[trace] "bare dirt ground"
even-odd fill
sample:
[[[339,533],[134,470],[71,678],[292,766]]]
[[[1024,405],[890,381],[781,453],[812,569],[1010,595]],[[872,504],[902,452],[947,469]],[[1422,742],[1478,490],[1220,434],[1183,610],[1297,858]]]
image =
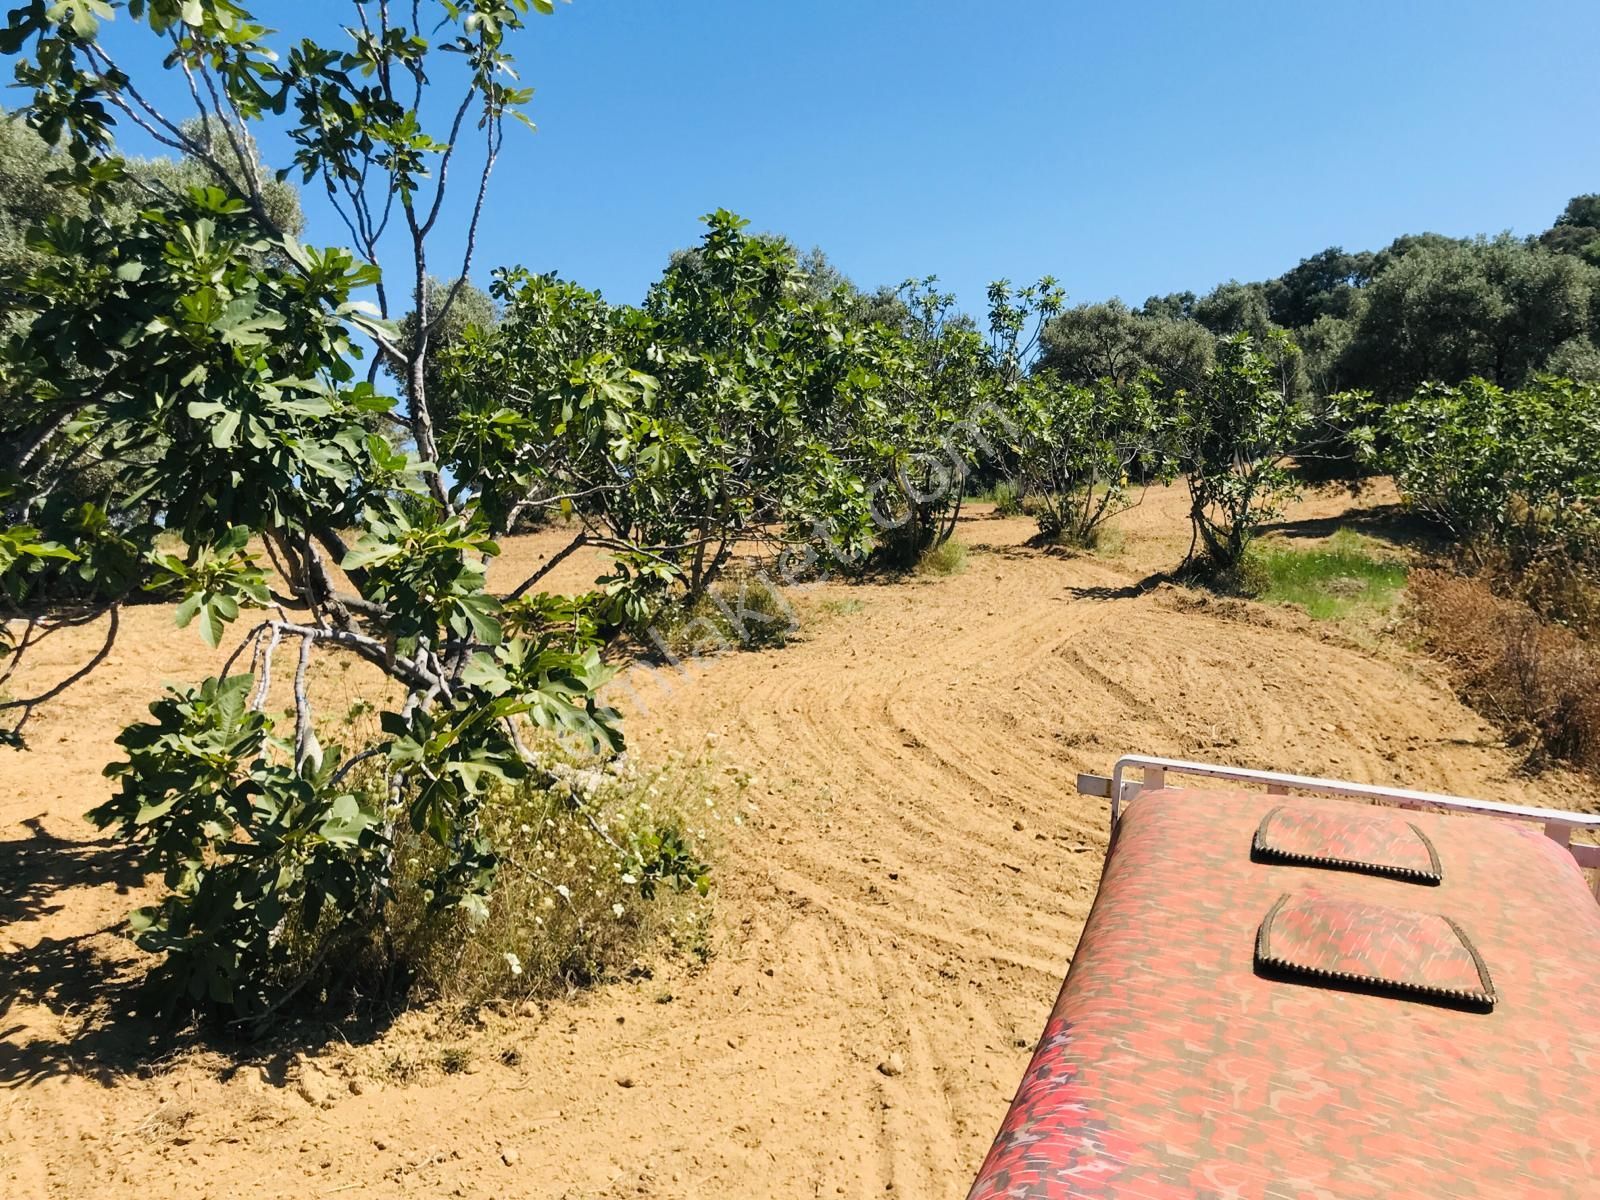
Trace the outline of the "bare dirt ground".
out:
[[[616,692],[639,758],[714,745],[719,764],[753,774],[744,825],[729,829],[718,868],[720,928],[704,969],[669,962],[645,977],[525,1012],[489,1012],[470,1023],[438,1013],[409,1013],[373,1042],[149,1055],[104,1015],[107,998],[141,966],[115,928],[142,888],[120,852],[94,840],[80,815],[105,795],[113,738],[167,679],[198,679],[218,668],[193,631],[171,629],[169,608],[134,609],[110,662],[31,725],[32,753],[0,755],[0,1196],[13,1197],[167,1196],[948,1197],[962,1194],[995,1131],[1065,970],[1093,896],[1107,835],[1104,803],[1074,795],[1074,776],[1131,749],[1563,806],[1594,807],[1596,792],[1566,775],[1525,776],[1489,727],[1454,699],[1440,671],[1392,637],[1358,638],[1300,615],[1148,583],[1185,551],[1182,497],[1169,491],[1123,517],[1117,553],[1071,557],[1026,548],[1031,522],[977,513],[959,531],[972,551],[966,572],[950,578],[814,587],[798,595],[804,638],[782,651],[729,654],[686,673],[634,669]],[[1311,494],[1288,515],[1286,534],[1312,540],[1348,523],[1383,534],[1391,495],[1380,487],[1356,498],[1334,488]],[[52,637],[32,666],[36,680],[70,669],[98,644],[98,630]],[[564,543],[557,534],[513,541],[499,569],[507,582]],[[333,667],[317,683],[324,696],[357,695],[362,681]],[[583,585],[583,564],[569,562],[552,583]],[[457,1072],[440,1069],[440,1050],[455,1047]]]

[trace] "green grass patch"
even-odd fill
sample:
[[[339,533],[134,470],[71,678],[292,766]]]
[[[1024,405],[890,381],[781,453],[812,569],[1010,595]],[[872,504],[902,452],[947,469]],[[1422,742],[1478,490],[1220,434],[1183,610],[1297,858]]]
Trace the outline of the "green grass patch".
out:
[[[1375,542],[1347,529],[1340,529],[1319,549],[1298,549],[1279,541],[1257,543],[1248,552],[1243,573],[1246,590],[1261,601],[1302,606],[1314,620],[1336,620],[1364,614],[1384,613],[1393,608],[1407,580],[1406,563],[1383,551]]]

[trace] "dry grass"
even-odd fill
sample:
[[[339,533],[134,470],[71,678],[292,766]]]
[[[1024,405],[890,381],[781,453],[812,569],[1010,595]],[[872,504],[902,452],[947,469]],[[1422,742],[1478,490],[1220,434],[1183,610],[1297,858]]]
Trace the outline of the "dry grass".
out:
[[[965,570],[967,563],[967,548],[961,541],[951,538],[923,553],[917,564],[917,573],[926,576],[949,576],[958,574]]]
[[[1561,554],[1541,556],[1514,555],[1493,546],[1476,545],[1468,548],[1462,559],[1472,564],[1472,573],[1492,580],[1496,592],[1525,602],[1542,615],[1570,628],[1588,639],[1600,638],[1600,578],[1594,569]]]
[[[395,900],[390,909],[391,937],[424,995],[467,1006],[495,998],[519,999],[560,994],[617,976],[655,948],[706,956],[711,898],[677,877],[654,877],[655,870],[703,868],[721,818],[709,754],[691,760],[675,754],[665,764],[648,771],[625,765],[595,773],[595,789],[581,799],[528,784],[498,789],[484,806],[482,833],[501,858],[486,914],[475,920],[459,910],[432,912],[430,882],[440,856],[434,844],[403,829]]]
[[[1450,665],[1465,699],[1504,729],[1512,743],[1530,747],[1532,759],[1556,758],[1590,770],[1600,770],[1600,647],[1566,628],[1543,620],[1526,604],[1496,596],[1484,581],[1434,569],[1413,572],[1411,590],[1419,624],[1428,647]]]

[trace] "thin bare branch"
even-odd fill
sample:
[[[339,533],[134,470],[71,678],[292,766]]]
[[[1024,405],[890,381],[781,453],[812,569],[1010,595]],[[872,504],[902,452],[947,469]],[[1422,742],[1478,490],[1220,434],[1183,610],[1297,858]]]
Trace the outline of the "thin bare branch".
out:
[[[475,83],[469,87],[454,116],[447,145],[440,162],[434,199],[428,215],[422,223],[421,231],[424,237],[430,232],[439,215],[446,190],[450,164],[457,146],[460,129],[477,88]]]
[[[224,664],[219,677],[227,678],[236,662],[240,658],[247,647],[252,649],[252,673],[254,673],[256,658],[261,636],[269,626],[269,622],[263,620],[246,633]]]
[[[37,707],[55,698],[91,673],[105,661],[114,646],[120,627],[120,601],[109,606],[109,624],[105,640],[93,656],[82,666],[53,686],[38,694],[20,699],[0,701],[0,711],[22,708],[22,715],[8,733],[11,738],[18,738],[23,728]]]
[[[262,657],[259,677],[256,690],[250,705],[253,711],[262,711],[266,703],[270,687],[273,656],[282,639],[285,625],[281,622],[275,622],[271,624],[272,632]]]
[[[308,676],[313,640],[312,636],[302,636],[294,684],[294,696],[296,720],[295,761],[298,770],[309,760],[316,760],[320,765],[321,751],[314,733],[311,704],[308,689]]]

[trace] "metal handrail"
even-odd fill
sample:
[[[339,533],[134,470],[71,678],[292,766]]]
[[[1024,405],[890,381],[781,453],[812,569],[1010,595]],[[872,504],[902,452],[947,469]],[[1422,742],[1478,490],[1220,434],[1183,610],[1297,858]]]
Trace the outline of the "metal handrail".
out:
[[[1321,794],[1383,800],[1405,807],[1454,810],[1541,823],[1547,836],[1569,851],[1580,867],[1600,871],[1600,846],[1571,842],[1572,831],[1582,829],[1600,833],[1600,815],[1489,801],[1468,797],[1267,771],[1143,755],[1124,755],[1116,761],[1111,778],[1079,776],[1079,792],[1109,796],[1113,834],[1121,815],[1122,805],[1142,792],[1166,787],[1166,772],[1265,785],[1268,794],[1287,794],[1291,789]],[[1140,769],[1141,777],[1137,782],[1123,778],[1128,768]],[[1596,882],[1596,896],[1600,900],[1600,881]]]

